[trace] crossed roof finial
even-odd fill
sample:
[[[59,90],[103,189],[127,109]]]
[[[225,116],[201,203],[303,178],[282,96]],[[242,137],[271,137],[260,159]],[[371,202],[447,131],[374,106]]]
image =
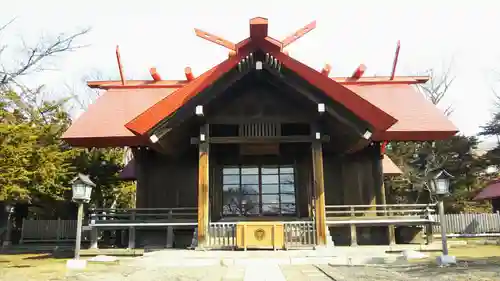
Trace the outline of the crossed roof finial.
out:
[[[261,17],[255,17],[250,20],[250,39],[259,38],[264,38],[268,37],[268,19]],[[224,38],[202,30],[195,28],[195,34],[199,37],[224,47],[232,51],[237,51],[237,44],[234,43]],[[312,22],[303,27],[299,29],[282,40],[273,40],[281,45],[281,50],[291,44],[311,31],[316,28],[316,21],[312,21]]]

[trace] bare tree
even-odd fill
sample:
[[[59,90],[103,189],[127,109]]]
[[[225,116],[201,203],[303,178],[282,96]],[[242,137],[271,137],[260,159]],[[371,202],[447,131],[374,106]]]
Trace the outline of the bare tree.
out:
[[[89,33],[90,28],[85,28],[71,33],[61,33],[56,36],[45,37],[41,36],[36,44],[32,45],[27,44],[24,40],[21,40],[22,49],[16,57],[9,56],[8,58],[1,56],[4,51],[13,44],[0,44],[0,102],[5,102],[11,105],[11,110],[16,110],[31,120],[42,117],[44,113],[39,110],[47,100],[44,96],[45,91],[42,85],[36,87],[25,85],[20,78],[40,71],[47,70],[46,63],[49,59],[63,53],[75,51],[86,46],[76,43],[77,39]],[[15,22],[15,18],[0,26],[0,35]]]
[[[422,194],[427,194],[431,202],[435,200],[430,189],[429,182],[429,178],[435,170],[442,168],[448,160],[449,154],[443,152],[443,146],[446,146],[445,142],[398,142],[391,145],[394,149],[391,156],[398,160],[399,165],[403,173],[400,182],[404,190],[409,185],[412,189],[417,191],[416,195],[415,202],[419,201]],[[427,99],[435,105],[441,103],[451,86],[455,78],[451,73],[451,63],[444,72],[437,74],[434,69],[427,71],[430,77],[428,83],[417,86],[418,91]],[[453,113],[453,108],[450,104],[443,113],[448,116]]]
[[[428,72],[430,79],[427,84],[418,84],[417,89],[430,101],[435,105],[438,105],[442,100],[454,81],[456,77],[451,75],[451,63],[445,71],[439,74],[436,74],[434,69],[430,69]],[[450,104],[444,111],[445,115],[448,116],[452,114],[454,109]]]
[[[15,67],[8,67],[6,62],[0,61],[0,86],[4,87],[9,85],[11,83],[19,84],[20,82],[16,80],[22,76],[38,71],[44,70],[43,61],[50,57],[52,57],[62,53],[74,51],[81,48],[86,47],[86,45],[81,45],[76,43],[76,40],[80,37],[89,33],[90,28],[85,28],[72,33],[62,33],[52,38],[47,38],[41,37],[37,44],[30,46],[23,41],[23,58],[21,58]],[[0,32],[3,32],[9,25],[13,23],[15,18],[4,25],[0,27]],[[7,47],[7,45],[3,45],[0,49],[0,55]]]

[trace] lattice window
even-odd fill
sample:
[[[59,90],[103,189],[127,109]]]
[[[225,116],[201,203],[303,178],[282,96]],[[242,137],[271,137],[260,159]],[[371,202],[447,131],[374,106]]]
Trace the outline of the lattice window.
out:
[[[249,123],[247,124],[242,124],[239,129],[239,135],[242,137],[273,137],[280,136],[281,134],[281,129],[278,123]]]

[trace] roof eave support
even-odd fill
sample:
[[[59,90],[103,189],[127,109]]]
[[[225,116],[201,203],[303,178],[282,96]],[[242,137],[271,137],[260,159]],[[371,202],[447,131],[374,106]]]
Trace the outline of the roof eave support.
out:
[[[278,78],[282,83],[291,88],[292,88],[309,99],[310,100],[318,105],[318,109],[320,106],[328,114],[350,128],[355,131],[357,135],[362,137],[366,133],[361,130],[358,126],[340,114],[332,108],[323,102],[312,93],[306,89],[284,77],[284,75],[280,73],[275,69],[264,64],[264,69],[266,70],[274,76]],[[269,81],[269,83],[276,85],[274,82]]]

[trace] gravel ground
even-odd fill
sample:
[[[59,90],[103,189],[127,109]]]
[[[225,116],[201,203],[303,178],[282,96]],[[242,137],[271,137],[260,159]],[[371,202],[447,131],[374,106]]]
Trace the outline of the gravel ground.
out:
[[[411,280],[428,281],[461,281],[470,280],[485,281],[500,280],[500,268],[496,266],[462,264],[457,266],[441,268],[434,265],[424,264],[415,264],[413,265],[370,266],[331,266],[325,265],[313,266],[309,265],[299,266],[282,266],[282,270],[287,280],[308,280],[319,281],[324,280],[347,281],[376,280],[404,281]]]

